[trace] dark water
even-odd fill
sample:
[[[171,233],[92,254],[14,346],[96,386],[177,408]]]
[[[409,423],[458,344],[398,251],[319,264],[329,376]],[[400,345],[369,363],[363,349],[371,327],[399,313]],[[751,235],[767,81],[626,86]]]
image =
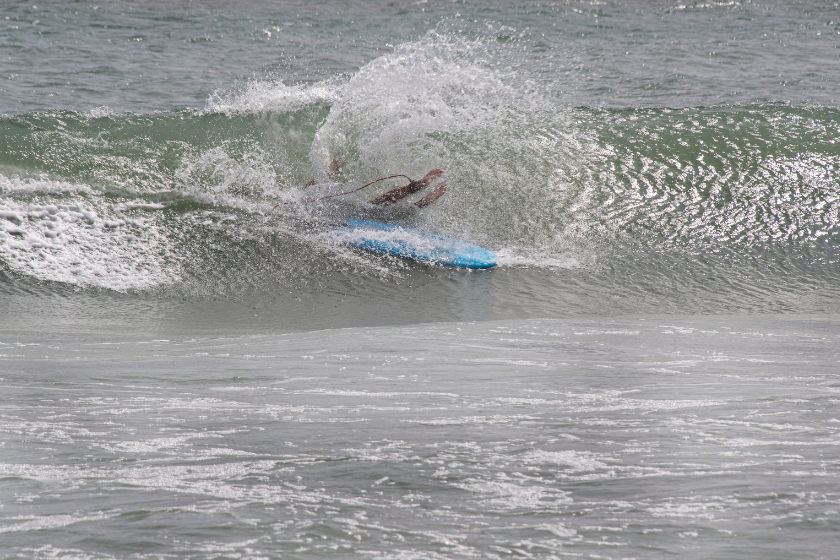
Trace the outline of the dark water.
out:
[[[840,10],[830,2],[597,3],[427,2],[246,3],[208,2],[3,3],[0,15],[0,376],[6,388],[0,407],[0,542],[8,557],[143,558],[366,556],[394,558],[565,557],[830,558],[838,545],[836,385],[840,266]],[[386,221],[478,243],[500,256],[495,269],[468,272],[361,253],[337,244],[329,233],[349,217]],[[418,178],[434,167],[444,168],[448,193],[426,209],[372,207],[364,201],[400,182],[381,183],[350,196],[309,204],[273,206],[338,193],[398,172]]]

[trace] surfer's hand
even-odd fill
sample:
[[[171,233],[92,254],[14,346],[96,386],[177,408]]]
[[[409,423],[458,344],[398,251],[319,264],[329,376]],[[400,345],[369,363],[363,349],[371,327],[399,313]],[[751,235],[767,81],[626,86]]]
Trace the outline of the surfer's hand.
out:
[[[341,171],[341,166],[343,162],[343,158],[334,158],[329,165],[328,170],[329,175],[332,176],[338,175]]]
[[[330,162],[328,169],[328,175],[331,177],[336,175],[341,172],[341,166],[343,162],[342,158],[335,158]],[[312,179],[301,188],[305,189],[316,184],[315,179]]]

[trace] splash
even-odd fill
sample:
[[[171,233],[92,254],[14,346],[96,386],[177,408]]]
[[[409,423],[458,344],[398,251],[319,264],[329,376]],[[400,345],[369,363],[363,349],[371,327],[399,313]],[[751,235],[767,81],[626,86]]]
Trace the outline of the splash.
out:
[[[232,89],[219,89],[208,99],[203,114],[222,113],[228,115],[275,113],[293,113],[316,106],[331,104],[338,100],[342,83],[337,79],[332,79],[310,85],[298,85],[288,86],[281,81],[253,81],[246,84],[243,91]]]
[[[38,279],[120,291],[144,289],[180,280],[179,269],[171,241],[160,223],[160,204],[132,202],[109,202],[104,197],[96,195],[89,186],[68,184],[47,180],[30,180],[0,176],[0,250],[0,259],[12,270]],[[70,200],[52,199],[49,194],[77,193]],[[22,192],[30,195],[24,198],[5,196]]]

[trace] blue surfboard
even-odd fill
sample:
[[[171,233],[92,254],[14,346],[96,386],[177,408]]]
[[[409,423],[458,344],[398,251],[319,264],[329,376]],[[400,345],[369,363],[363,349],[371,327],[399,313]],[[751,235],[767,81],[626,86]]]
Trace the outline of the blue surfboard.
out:
[[[390,255],[443,266],[473,269],[485,269],[495,265],[497,257],[494,253],[475,245],[417,230],[362,220],[346,220],[347,227],[333,231],[333,236],[344,244],[375,253]]]

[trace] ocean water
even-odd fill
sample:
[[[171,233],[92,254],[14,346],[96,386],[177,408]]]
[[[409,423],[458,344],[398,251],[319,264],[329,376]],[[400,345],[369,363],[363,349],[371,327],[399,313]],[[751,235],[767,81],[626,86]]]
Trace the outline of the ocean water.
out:
[[[659,558],[830,559],[840,550],[840,10],[834,2],[496,1],[174,2],[0,2],[0,558],[116,559],[235,558]],[[350,217],[388,222],[480,244],[500,256],[493,269],[467,272],[365,253],[337,244],[330,233]],[[403,182],[385,181],[351,195],[302,204],[398,173],[418,178],[439,166],[449,186],[445,196],[419,211],[406,202],[380,209],[365,201]]]

